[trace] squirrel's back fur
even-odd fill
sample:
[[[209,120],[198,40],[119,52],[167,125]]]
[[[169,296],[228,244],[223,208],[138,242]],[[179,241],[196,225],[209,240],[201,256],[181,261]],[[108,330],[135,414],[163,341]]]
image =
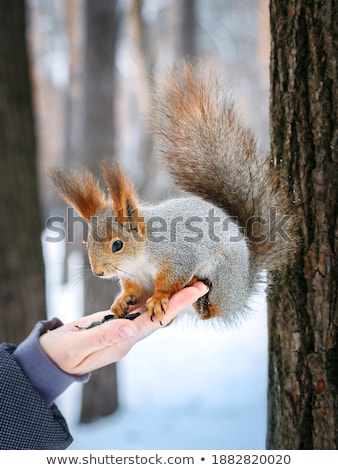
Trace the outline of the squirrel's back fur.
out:
[[[226,92],[224,85],[218,80],[216,75],[206,71],[201,65],[194,65],[188,62],[182,62],[157,80],[157,86],[154,127],[159,137],[159,149],[164,155],[165,164],[179,186],[183,189],[225,210],[230,216],[235,218],[247,237],[251,254],[251,260],[254,270],[264,269],[271,270],[278,269],[288,262],[297,245],[296,224],[287,190],[287,185],[283,186],[268,161],[258,155],[255,139],[250,131],[241,125],[234,111],[232,102]],[[278,223],[279,233],[275,232]]]

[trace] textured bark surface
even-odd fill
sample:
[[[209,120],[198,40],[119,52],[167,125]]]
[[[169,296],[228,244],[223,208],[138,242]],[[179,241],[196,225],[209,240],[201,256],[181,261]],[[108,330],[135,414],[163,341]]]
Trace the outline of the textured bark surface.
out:
[[[36,154],[30,78],[25,33],[25,8],[24,1],[18,0],[14,2],[8,0],[3,2],[0,18],[0,192],[0,218],[1,222],[0,235],[0,342],[5,341],[17,343],[27,335],[36,322],[46,317],[45,302],[44,268],[40,238],[42,228],[38,198],[36,163]]]
[[[338,19],[336,0],[311,1],[303,0],[272,0],[270,5],[272,45],[271,54],[271,96],[272,158],[282,178],[289,181],[293,202],[298,207],[303,243],[295,266],[289,268],[278,277],[269,299],[269,371],[267,447],[271,449],[338,449],[338,321],[337,288],[338,276],[337,253],[338,244],[337,201],[338,175],[337,121],[338,99],[337,87]]]

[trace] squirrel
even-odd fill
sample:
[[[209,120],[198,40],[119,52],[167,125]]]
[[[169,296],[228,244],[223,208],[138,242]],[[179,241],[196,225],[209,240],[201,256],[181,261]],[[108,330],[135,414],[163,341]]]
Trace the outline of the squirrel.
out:
[[[95,177],[86,169],[53,168],[50,173],[56,189],[62,198],[75,209],[88,224],[87,250],[93,274],[104,279],[119,277],[123,291],[110,307],[116,317],[125,317],[131,308],[145,302],[151,320],[163,318],[170,298],[174,293],[198,280],[204,281],[209,287],[208,293],[193,304],[200,319],[221,318],[228,320],[235,319],[245,310],[264,270],[275,271],[287,264],[297,245],[296,225],[287,185],[282,183],[270,163],[259,156],[253,134],[239,122],[232,103],[216,76],[187,61],[183,61],[159,79],[155,106],[154,133],[168,169],[178,186],[189,194],[152,205],[139,202],[135,189],[126,174],[115,162],[103,161],[101,169],[109,194],[104,193]]]

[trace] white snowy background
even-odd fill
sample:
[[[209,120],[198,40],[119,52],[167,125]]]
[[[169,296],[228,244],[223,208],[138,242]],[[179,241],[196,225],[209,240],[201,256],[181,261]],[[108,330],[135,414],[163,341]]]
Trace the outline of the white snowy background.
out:
[[[69,449],[172,449],[264,449],[266,429],[267,347],[266,306],[263,293],[253,301],[251,314],[240,324],[231,328],[210,326],[205,322],[192,322],[184,318],[176,325],[160,330],[137,345],[118,365],[118,375],[120,408],[114,415],[83,426],[78,423],[81,398],[81,386],[72,385],[57,402],[68,422],[75,441]],[[63,248],[61,243],[46,243],[44,233],[43,240],[47,274],[47,296],[49,316],[57,316],[66,323],[83,315],[82,296],[83,284],[79,277],[80,257],[74,252],[68,266],[75,271],[67,286],[61,283],[63,266]]]

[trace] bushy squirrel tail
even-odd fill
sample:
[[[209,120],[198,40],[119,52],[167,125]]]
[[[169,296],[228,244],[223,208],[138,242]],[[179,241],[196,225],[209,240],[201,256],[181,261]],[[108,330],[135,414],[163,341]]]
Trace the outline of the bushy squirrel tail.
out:
[[[236,219],[244,231],[250,246],[253,262],[260,269],[275,270],[286,264],[297,245],[296,222],[286,186],[282,185],[275,171],[270,167],[270,163],[258,155],[255,139],[250,131],[243,127],[236,117],[231,99],[229,98],[223,85],[212,72],[205,70],[202,65],[184,61],[157,78],[156,99],[155,109],[156,115],[154,122],[155,132],[159,137],[159,150],[165,155],[165,162],[176,183],[183,189],[210,202],[226,211],[228,215]]]

